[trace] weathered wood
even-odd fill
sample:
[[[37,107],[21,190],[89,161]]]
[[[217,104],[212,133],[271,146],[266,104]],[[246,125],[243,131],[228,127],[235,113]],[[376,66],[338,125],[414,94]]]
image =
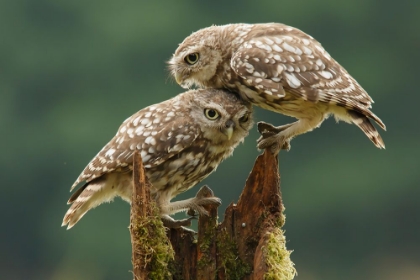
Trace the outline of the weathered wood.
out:
[[[262,248],[266,245],[266,238],[261,238],[260,242],[259,242],[255,251],[253,264],[253,268],[252,279],[264,279],[264,275],[267,271],[267,266],[264,259],[264,256]]]
[[[169,266],[159,267],[167,274],[158,274],[160,278],[155,278],[148,274],[142,274],[152,279],[181,279],[186,280],[201,279],[205,280],[244,279],[254,280],[265,279],[293,279],[296,272],[290,259],[290,252],[286,249],[284,236],[281,228],[284,224],[283,207],[280,189],[280,180],[277,157],[269,152],[265,152],[257,158],[253,168],[249,175],[237,204],[230,204],[224,213],[224,220],[221,224],[217,224],[217,207],[213,205],[204,206],[210,215],[199,217],[198,228],[198,236],[191,232],[182,228],[176,229],[168,229],[166,233],[172,245],[175,255],[171,262],[168,257],[164,260],[170,262]],[[158,216],[150,208],[150,196],[145,189],[139,188],[144,198],[138,202],[141,208],[140,212]],[[135,251],[133,246],[133,258],[134,274],[143,273],[151,268],[148,263],[135,263]],[[200,191],[197,195],[214,196],[210,189],[206,189],[205,193]],[[159,226],[163,228],[162,224],[153,223],[149,228],[156,231]],[[138,180],[143,187],[148,184],[147,179],[143,177]],[[155,232],[148,237],[156,240]],[[141,166],[137,161],[137,166],[142,170]],[[145,215],[138,212],[137,215]],[[169,256],[171,252],[167,248]],[[133,192],[133,202],[135,197]]]
[[[258,156],[253,168],[246,182],[246,184],[235,208],[234,221],[233,226],[235,234],[235,239],[237,243],[240,258],[248,264],[253,266],[255,251],[268,226],[272,226],[272,222],[281,216],[282,208],[280,186],[280,178],[278,170],[278,162],[277,158],[267,151],[262,155]]]
[[[172,275],[172,279],[177,280],[192,280],[197,279],[197,244],[195,241],[194,233],[187,231],[182,228],[176,229],[168,229],[167,234],[170,241],[173,247],[175,255],[175,259],[171,262],[170,267],[170,271]]]
[[[147,255],[147,252],[141,252],[137,245],[144,240],[139,239],[138,230],[139,220],[142,221],[152,214],[152,209],[150,203],[151,202],[150,195],[150,187],[151,185],[145,175],[141,157],[137,151],[133,156],[133,184],[133,188],[130,217],[130,232],[132,247],[132,259],[134,280],[147,279],[149,271],[148,264],[150,263],[142,256]]]
[[[224,231],[227,238],[237,246],[238,260],[242,262],[235,268],[237,275],[241,279],[260,279],[267,269],[258,261],[262,258],[255,258],[256,251],[261,239],[266,232],[268,228],[274,225],[283,226],[282,210],[283,211],[280,188],[280,178],[278,168],[278,161],[277,157],[266,151],[262,155],[258,156],[239,199],[237,204],[231,204],[227,209],[225,213],[225,220],[219,225],[218,230],[219,234]],[[229,279],[224,271],[219,271],[218,275],[219,279]],[[258,265],[258,275],[255,275],[255,265]],[[263,254],[259,250],[257,254]],[[254,263],[256,259],[257,263]]]
[[[217,268],[216,265],[216,238],[217,216],[217,205],[208,205],[203,207],[208,211],[209,216],[203,216],[199,217],[198,224],[198,233],[199,231],[197,242],[197,279],[208,280],[212,280],[216,279]],[[200,190],[198,195],[202,197],[210,197],[214,196],[213,192],[209,188],[205,187]]]
[[[150,191],[152,186],[145,174],[141,157],[137,151],[133,156],[133,188],[130,217],[130,231],[132,247],[132,254],[133,274],[134,280],[157,279],[169,279],[170,274],[168,268],[169,263],[173,258],[173,250],[166,235],[166,233],[159,215],[159,212],[154,202],[151,198]]]

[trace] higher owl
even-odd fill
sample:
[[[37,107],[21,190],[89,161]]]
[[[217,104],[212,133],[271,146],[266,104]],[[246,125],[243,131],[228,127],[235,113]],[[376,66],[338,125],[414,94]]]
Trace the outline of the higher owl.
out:
[[[204,88],[224,88],[240,94],[241,98],[263,108],[297,118],[297,122],[277,127],[261,121],[257,126],[262,135],[258,141],[259,149],[270,148],[273,153],[277,153],[281,148],[289,150],[291,138],[317,128],[329,115],[334,115],[336,119],[357,125],[378,148],[385,148],[383,140],[369,119],[374,120],[381,128],[386,129],[384,123],[370,110],[373,100],[349,73],[325,51],[321,44],[312,37],[298,29],[279,23],[269,23],[265,24],[233,24],[204,28],[188,36],[179,46],[168,63],[170,71],[178,83],[186,89],[194,85]]]
[[[152,185],[151,196],[156,201],[165,225],[169,227],[177,227],[190,224],[189,218],[179,221],[172,219],[169,215],[188,209],[193,209],[201,215],[207,213],[202,206],[209,204],[220,204],[220,199],[213,197],[204,198],[199,196],[180,201],[170,202],[174,197],[196,185],[214,171],[221,162],[232,154],[236,146],[244,140],[253,124],[252,117],[252,106],[235,95],[222,90],[209,89],[188,91],[161,103],[144,108],[124,121],[117,133],[110,141],[89,163],[72,186],[71,191],[81,182],[86,182],[67,201],[71,205],[64,217],[62,225],[70,228],[74,226],[87,211],[105,202],[111,201],[115,196],[119,196],[130,203],[133,186],[132,174],[133,164],[133,152],[138,150],[142,158],[146,174]]]

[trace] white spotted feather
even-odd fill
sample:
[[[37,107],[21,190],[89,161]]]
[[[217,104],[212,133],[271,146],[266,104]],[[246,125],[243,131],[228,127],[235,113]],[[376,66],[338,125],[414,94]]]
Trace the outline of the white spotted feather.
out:
[[[170,200],[180,193],[190,189],[214,171],[221,162],[232,154],[235,147],[242,142],[252,126],[252,109],[250,104],[225,91],[208,89],[204,90],[189,91],[161,103],[146,107],[124,121],[117,133],[111,140],[92,160],[86,167],[71,188],[72,191],[81,181],[86,183],[70,197],[68,202],[71,206],[63,219],[63,224],[70,228],[75,225],[88,210],[104,202],[112,200],[116,196],[120,196],[127,201],[131,201],[133,159],[133,151],[139,151],[142,159],[146,174],[153,186],[151,193],[152,197],[156,200],[162,216],[174,222],[168,215],[191,208],[201,212],[200,203],[220,203],[219,198],[205,199],[194,198],[173,204]],[[205,115],[206,109],[216,111],[219,117],[212,119]]]
[[[171,73],[182,86],[196,85],[205,88],[226,88],[239,94],[244,99],[260,107],[300,119],[291,125],[269,128],[277,133],[268,133],[259,140],[259,148],[272,147],[272,152],[278,152],[281,147],[290,147],[288,144],[293,137],[316,128],[331,114],[337,119],[356,124],[358,122],[353,112],[374,120],[381,128],[385,129],[384,123],[370,110],[373,100],[357,82],[314,38],[298,29],[280,23],[269,23],[265,24],[233,24],[204,28],[190,35],[181,43],[168,63]],[[373,133],[366,133],[367,125],[362,129],[377,147],[384,148],[384,142],[372,124],[369,128]],[[199,54],[199,60],[190,66],[183,58],[192,53]],[[209,62],[209,58],[215,58]]]

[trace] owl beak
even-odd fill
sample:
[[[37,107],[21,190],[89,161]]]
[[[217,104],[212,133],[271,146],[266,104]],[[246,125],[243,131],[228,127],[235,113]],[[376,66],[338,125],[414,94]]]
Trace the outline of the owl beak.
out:
[[[230,120],[228,120],[225,124],[225,125],[224,133],[227,137],[229,141],[232,137],[235,126],[236,126],[234,121]]]
[[[178,84],[181,85],[183,81],[183,75],[179,73],[175,73],[175,79]]]
[[[185,75],[183,75],[179,73],[175,73],[175,79],[176,81],[182,88],[189,89],[189,87],[188,83],[185,83],[185,79],[188,77]]]

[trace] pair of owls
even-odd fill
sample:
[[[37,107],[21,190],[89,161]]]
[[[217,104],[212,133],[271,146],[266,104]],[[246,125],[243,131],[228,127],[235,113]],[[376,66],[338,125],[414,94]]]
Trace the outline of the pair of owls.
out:
[[[188,91],[168,100],[141,110],[123,122],[114,138],[95,156],[72,186],[71,191],[81,182],[86,183],[72,195],[67,203],[71,204],[62,223],[70,228],[90,209],[117,196],[131,202],[133,154],[136,150],[140,152],[147,176],[152,184],[151,194],[159,207],[164,224],[172,228],[189,224],[189,220],[176,221],[169,215],[192,208],[201,215],[206,213],[202,206],[208,204],[219,204],[220,200],[216,197],[204,198],[198,196],[182,201],[170,202],[175,196],[193,187],[215,170],[222,160],[230,156],[237,145],[242,142],[252,126],[252,104],[266,109],[297,118],[296,122],[277,127],[263,122],[257,123],[261,136],[258,140],[258,148],[278,153],[280,149],[289,149],[291,138],[317,128],[329,115],[334,115],[336,119],[357,125],[378,148],[385,148],[383,140],[369,119],[373,120],[384,130],[385,124],[370,110],[373,100],[348,72],[332,58],[314,38],[296,28],[276,23],[262,24],[232,24],[221,26],[213,26],[197,31],[185,39],[177,49],[168,63],[171,74],[182,87],[189,88],[194,85],[202,89]]]

